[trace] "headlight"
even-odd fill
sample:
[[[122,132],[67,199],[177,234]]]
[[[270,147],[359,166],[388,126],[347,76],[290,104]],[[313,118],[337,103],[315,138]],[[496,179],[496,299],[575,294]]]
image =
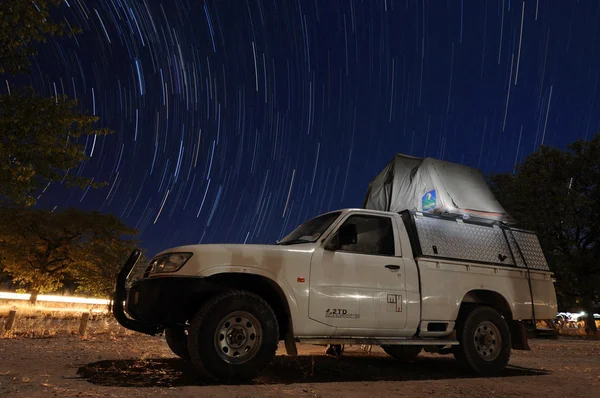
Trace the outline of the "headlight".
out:
[[[169,253],[155,257],[149,264],[150,274],[154,273],[171,272],[175,272],[181,268],[191,257],[193,253]]]

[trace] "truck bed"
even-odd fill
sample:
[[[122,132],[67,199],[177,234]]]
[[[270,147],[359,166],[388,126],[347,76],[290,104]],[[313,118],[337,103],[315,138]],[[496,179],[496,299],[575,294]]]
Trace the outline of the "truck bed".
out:
[[[504,297],[514,319],[551,319],[555,318],[556,308],[551,308],[547,304],[553,297],[551,273],[546,271],[520,269],[515,267],[445,260],[422,257],[416,259],[419,268],[422,294],[422,312],[421,319],[425,321],[449,321],[457,318],[458,312],[458,305],[468,293],[480,290],[495,291]],[[532,312],[531,295],[529,288],[530,279],[535,305],[535,318]],[[455,292],[455,296],[450,296],[447,292]]]
[[[513,319],[554,319],[557,309],[553,304],[555,297],[552,274],[535,233],[512,227],[506,224],[489,220],[406,211],[401,214],[409,236],[414,257],[418,267],[421,296],[421,336],[441,336],[444,332],[427,332],[427,324],[431,322],[450,322],[456,318],[462,301],[490,291],[496,293],[494,300],[505,299],[503,304],[509,309]]]

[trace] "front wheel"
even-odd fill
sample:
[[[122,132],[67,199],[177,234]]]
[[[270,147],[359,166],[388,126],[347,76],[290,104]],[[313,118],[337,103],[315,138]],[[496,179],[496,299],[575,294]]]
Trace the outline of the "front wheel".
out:
[[[226,383],[249,381],[258,375],[274,358],[279,339],[279,335],[277,319],[272,309],[266,301],[254,293],[240,290],[231,290],[219,294],[205,303],[191,321],[188,339],[188,350],[193,364],[200,375],[208,379]]]
[[[511,335],[505,319],[493,308],[484,306],[474,308],[463,317],[457,324],[457,335],[460,345],[454,348],[454,354],[461,367],[476,374],[483,376],[495,376],[504,370],[509,361],[511,353]]]

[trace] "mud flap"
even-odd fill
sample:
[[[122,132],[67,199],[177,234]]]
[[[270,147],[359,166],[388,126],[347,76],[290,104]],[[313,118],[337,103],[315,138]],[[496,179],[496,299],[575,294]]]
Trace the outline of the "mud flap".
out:
[[[294,357],[298,355],[296,343],[294,337],[293,332],[289,331],[291,332],[286,333],[284,343],[285,341],[285,346],[287,354],[288,355]]]
[[[529,351],[530,347],[528,341],[527,331],[524,323],[520,321],[510,321],[510,329],[512,344],[512,349],[517,350],[522,350]]]

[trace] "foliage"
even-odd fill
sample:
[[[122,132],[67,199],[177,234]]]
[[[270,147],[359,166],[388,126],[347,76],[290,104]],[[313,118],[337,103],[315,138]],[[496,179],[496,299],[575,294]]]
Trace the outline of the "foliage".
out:
[[[0,74],[8,73],[13,74],[28,72],[31,57],[37,54],[36,46],[41,43],[45,43],[48,36],[59,36],[65,33],[65,24],[53,22],[50,16],[50,7],[62,5],[63,0],[9,0],[1,0],[0,5]]]
[[[82,283],[85,290],[108,293],[105,287],[109,284],[114,284],[116,259],[127,249],[136,243],[122,237],[126,235],[132,235],[136,232],[129,228],[113,215],[71,209],[61,212],[49,212],[45,210],[26,208],[0,208],[0,249],[3,267],[15,280],[31,291],[33,295],[58,289],[67,278],[72,278]],[[93,278],[89,275],[96,271],[99,275]]]
[[[556,288],[561,308],[583,307],[590,314],[600,302],[600,207],[600,133],[589,141],[577,141],[568,146],[566,151],[547,147],[542,147],[536,152],[528,156],[518,168],[516,174],[498,174],[491,177],[492,190],[500,202],[513,217],[518,220],[522,227],[536,231],[545,252],[549,257],[549,263],[557,278]]]
[[[91,126],[98,118],[82,114],[77,107],[77,101],[61,96],[57,98],[47,98],[39,96],[29,89],[24,89],[0,96],[0,202],[5,202],[28,205],[34,204],[36,196],[50,183],[56,181],[64,181],[70,186],[85,187],[89,185],[96,187],[102,185],[91,179],[67,173],[70,169],[75,168],[86,159],[85,146],[77,141],[80,137],[89,136],[105,135],[111,132],[105,129],[96,129]]]
[[[85,142],[113,132],[91,126],[99,119],[82,113],[77,101],[63,96],[43,98],[31,89],[9,90],[7,94],[0,95],[0,205],[8,205],[13,208],[0,208],[0,272],[7,273],[34,293],[54,290],[62,286],[66,280],[78,282],[83,290],[104,295],[112,288],[115,271],[122,262],[123,253],[131,250],[135,242],[122,239],[122,235],[130,235],[134,233],[115,217],[94,212],[90,213],[74,210],[57,213],[25,208],[35,204],[37,196],[54,181],[81,188],[101,186],[105,184],[69,172],[87,159]],[[62,5],[65,0],[0,0],[0,74],[28,73],[32,56],[36,56],[38,46],[51,37],[74,34],[81,31],[65,22],[54,22],[50,14],[53,8]]]
[[[97,187],[102,185],[91,179],[69,174],[69,170],[75,168],[86,159],[85,146],[81,144],[82,138],[88,139],[92,136],[111,134],[107,129],[96,129],[91,126],[99,118],[86,115],[79,109],[77,101],[61,96],[44,98],[29,89],[9,90],[7,94],[0,95],[0,204],[7,203],[31,206],[39,194],[49,183],[56,181],[66,182],[69,186],[86,187]],[[70,26],[65,30],[65,23],[52,21],[50,11],[64,3],[64,0],[1,0],[0,5],[0,73],[18,74],[28,72],[30,60],[37,52],[37,47],[51,37],[59,36],[67,32],[69,36],[81,31]]]
[[[83,266],[77,269],[75,279],[79,284],[77,291],[97,297],[112,299],[115,290],[116,278],[118,274],[132,252],[137,246],[137,242],[133,240],[123,240],[118,238],[113,235],[109,235],[99,236],[97,240],[89,247],[88,253],[90,260]],[[148,263],[142,255],[133,273],[140,270],[143,272],[144,268],[142,265]],[[138,277],[136,274],[131,277]]]

